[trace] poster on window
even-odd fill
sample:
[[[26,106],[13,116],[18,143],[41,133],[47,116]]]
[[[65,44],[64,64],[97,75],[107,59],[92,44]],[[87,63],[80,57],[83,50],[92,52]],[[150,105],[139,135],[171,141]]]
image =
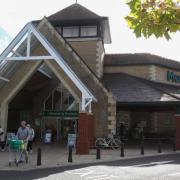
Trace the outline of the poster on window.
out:
[[[68,147],[71,146],[71,147],[75,147],[76,145],[76,134],[68,134]]]
[[[46,132],[45,135],[44,142],[47,143],[51,143],[52,141],[52,133],[50,132]]]

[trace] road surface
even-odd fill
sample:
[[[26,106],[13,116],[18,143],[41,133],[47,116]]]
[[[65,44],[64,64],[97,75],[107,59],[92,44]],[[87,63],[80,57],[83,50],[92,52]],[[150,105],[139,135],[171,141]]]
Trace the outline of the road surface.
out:
[[[0,171],[0,180],[28,180],[32,179],[49,180],[180,180],[180,153],[171,155],[164,155],[152,157],[148,157],[122,160],[114,162],[94,164],[83,166],[85,165],[78,165],[74,166],[43,169],[34,170],[21,172],[22,171]]]

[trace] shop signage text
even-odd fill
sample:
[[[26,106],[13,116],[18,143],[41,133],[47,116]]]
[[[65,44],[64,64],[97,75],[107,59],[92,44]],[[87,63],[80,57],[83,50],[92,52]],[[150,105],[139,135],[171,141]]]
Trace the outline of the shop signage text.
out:
[[[77,111],[59,111],[47,110],[49,111],[44,111],[43,115],[47,117],[64,117],[77,118],[79,116],[79,112]]]
[[[168,71],[167,74],[167,80],[172,82],[179,83],[180,83],[180,75],[178,75],[171,71]]]

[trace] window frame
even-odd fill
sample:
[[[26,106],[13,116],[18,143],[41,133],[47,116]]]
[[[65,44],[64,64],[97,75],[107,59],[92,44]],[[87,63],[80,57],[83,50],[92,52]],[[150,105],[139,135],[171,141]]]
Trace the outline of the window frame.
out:
[[[98,26],[96,25],[81,25],[80,28],[80,36],[81,38],[92,37],[97,37],[98,35]],[[82,28],[85,28],[86,26],[87,28],[90,27],[95,27],[96,29],[96,35],[92,35],[84,36],[81,34]]]
[[[74,39],[83,38],[96,38],[100,36],[100,28],[98,24],[87,24],[83,25],[64,25],[57,27],[56,28],[56,29],[60,35],[64,37],[65,38],[69,39],[74,38]],[[82,28],[85,27],[96,27],[96,35],[82,36],[81,33],[81,28]],[[64,36],[64,28],[74,28],[75,26],[78,30],[78,32],[77,36]],[[59,29],[60,31],[57,30]]]
[[[65,38],[78,38],[80,33],[79,34],[80,29],[79,26],[62,26],[61,30],[62,28],[62,32],[61,35]],[[72,28],[70,29],[77,28],[78,31],[77,36],[64,36],[64,28],[70,28],[68,29]]]

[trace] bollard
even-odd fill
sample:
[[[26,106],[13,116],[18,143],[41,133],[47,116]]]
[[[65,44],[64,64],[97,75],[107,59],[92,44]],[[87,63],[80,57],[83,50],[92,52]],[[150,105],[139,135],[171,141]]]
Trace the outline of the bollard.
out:
[[[121,146],[121,155],[119,156],[124,157],[124,143],[122,141]]]
[[[158,139],[158,153],[161,153],[162,152],[161,145],[161,141],[162,140]]]
[[[41,148],[38,148],[37,157],[37,166],[38,166],[42,165],[41,160],[41,153],[42,155],[41,151],[42,153]]]
[[[176,151],[176,139],[174,139],[173,142],[173,151]]]
[[[141,142],[141,155],[144,155],[144,137],[142,137]]]
[[[101,153],[100,148],[101,147],[97,146],[96,151],[96,159],[101,159]]]
[[[71,146],[69,146],[69,151],[68,158],[68,162],[72,162],[72,151],[73,147]]]

